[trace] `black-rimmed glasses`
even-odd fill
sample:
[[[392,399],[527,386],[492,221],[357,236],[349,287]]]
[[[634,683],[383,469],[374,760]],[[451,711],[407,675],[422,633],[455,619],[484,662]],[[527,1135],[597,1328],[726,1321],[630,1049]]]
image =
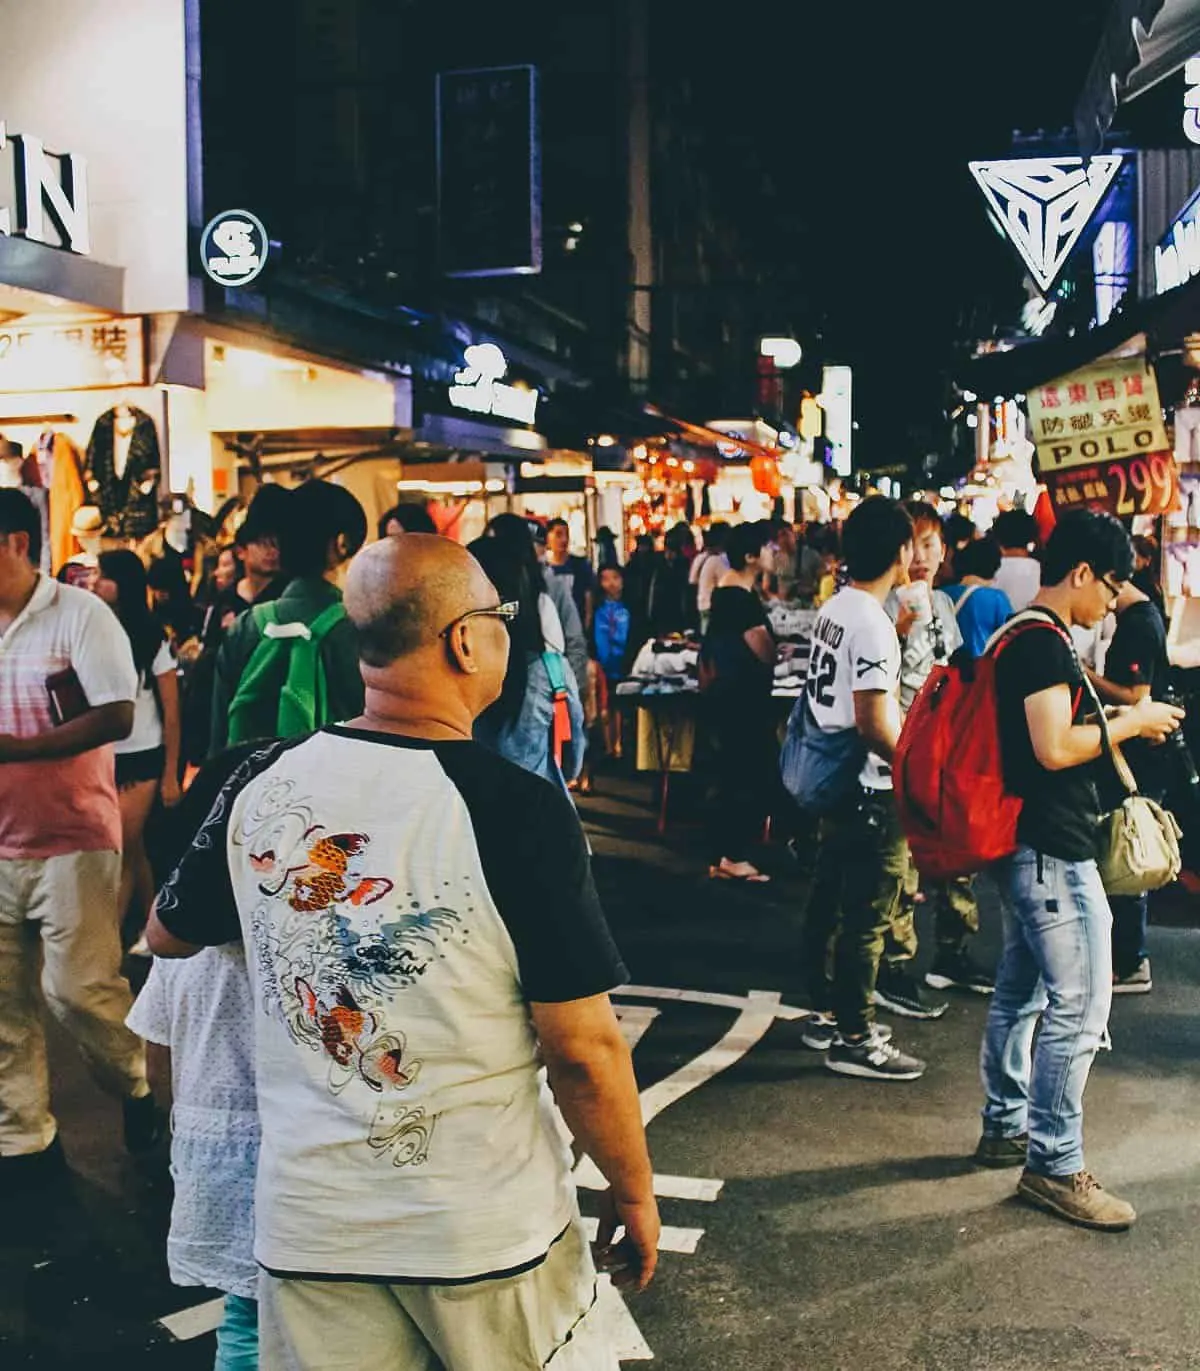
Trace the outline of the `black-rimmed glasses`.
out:
[[[521,608],[518,601],[508,601],[493,606],[474,609],[466,612],[456,618],[439,633],[438,638],[446,638],[456,626],[474,617],[498,617],[506,623],[512,622],[518,615]]]

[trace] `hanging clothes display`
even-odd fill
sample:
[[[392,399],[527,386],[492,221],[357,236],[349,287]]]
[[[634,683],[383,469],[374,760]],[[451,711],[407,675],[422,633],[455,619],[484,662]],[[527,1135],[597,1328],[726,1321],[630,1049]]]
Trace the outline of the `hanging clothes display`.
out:
[[[36,467],[29,464],[23,456],[21,446],[10,443],[0,435],[0,487],[18,489],[32,502],[38,513],[41,525],[41,552],[39,562],[39,570],[47,574],[50,570],[49,525],[49,494],[37,481],[29,479],[37,476]]]
[[[79,545],[72,531],[72,523],[78,510],[86,503],[81,456],[73,442],[63,434],[46,429],[38,439],[37,456],[43,483],[49,491],[49,544],[51,568],[55,575],[76,553]]]
[[[158,523],[158,486],[161,462],[157,431],[153,418],[135,406],[118,406],[103,413],[97,420],[89,440],[86,463],[87,492],[101,511],[106,537],[140,539],[154,531]]]

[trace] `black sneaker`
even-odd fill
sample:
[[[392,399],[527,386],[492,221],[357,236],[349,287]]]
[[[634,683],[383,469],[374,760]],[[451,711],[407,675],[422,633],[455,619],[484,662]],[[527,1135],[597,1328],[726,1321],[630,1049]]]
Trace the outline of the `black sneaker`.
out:
[[[930,968],[923,977],[927,986],[936,990],[959,989],[983,995],[991,995],[995,988],[994,977],[977,964],[965,949],[939,949]]]
[[[1023,1133],[1014,1137],[1007,1138],[999,1136],[984,1134],[981,1138],[974,1154],[974,1160],[980,1165],[991,1168],[1023,1167],[1027,1164],[1028,1142],[1028,1133]]]
[[[873,998],[875,1005],[886,1008],[903,1017],[921,1020],[934,1020],[940,1018],[949,1006],[945,1003],[935,1004],[927,1000],[918,981],[906,965],[881,962]]]
[[[801,1035],[801,1041],[807,1047],[815,1051],[824,1052],[829,1050],[837,1036],[837,1027],[836,1020],[831,1014],[816,1012],[805,1022]],[[890,1041],[894,1033],[890,1025],[875,1023],[872,1028],[872,1034],[884,1042]]]
[[[891,1041],[885,1041],[875,1033],[869,1033],[860,1041],[847,1040],[839,1034],[830,1048],[825,1061],[826,1068],[835,1073],[853,1077],[882,1080],[907,1081],[918,1079],[926,1069],[925,1062],[901,1052]]]
[[[135,1155],[151,1152],[166,1138],[168,1131],[166,1114],[157,1107],[152,1094],[141,1097],[126,1099],[123,1103],[123,1130],[126,1150]]]

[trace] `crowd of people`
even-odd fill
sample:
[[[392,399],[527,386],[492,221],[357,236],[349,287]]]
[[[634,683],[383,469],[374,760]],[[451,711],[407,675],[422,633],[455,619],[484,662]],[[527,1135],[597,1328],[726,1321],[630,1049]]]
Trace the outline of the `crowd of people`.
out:
[[[659,1223],[631,1059],[607,996],[628,978],[594,891],[587,843],[568,790],[585,782],[587,744],[619,755],[623,739],[611,697],[647,636],[698,634],[701,716],[712,753],[711,878],[757,885],[769,879],[753,858],[767,818],[816,860],[800,950],[812,1005],[802,1038],[839,1075],[885,1081],[917,1080],[926,1064],[895,1042],[877,1007],[916,1022],[941,1016],[947,990],[989,995],[980,1164],[1023,1168],[1018,1192],[1041,1209],[1094,1228],[1127,1228],[1133,1208],[1098,1185],[1083,1164],[1081,1099],[1114,994],[1150,991],[1146,895],[1108,901],[1096,870],[1097,833],[1111,800],[1095,692],[1146,793],[1165,796],[1173,782],[1160,745],[1178,728],[1152,556],[1108,516],[1073,512],[1041,547],[1036,523],[1013,510],[984,539],[945,523],[932,505],[868,497],[839,529],[771,523],[668,529],[661,550],[642,539],[623,568],[608,537],[597,563],[571,552],[568,526],[500,514],[468,549],[439,536],[425,509],[405,504],[383,516],[371,545],[364,510],[342,486],[313,480],[293,490],[263,486],[197,600],[174,573],[124,547],[101,553],[87,589],[39,574],[40,516],[21,491],[0,490],[0,1023],[0,1190],[8,1195],[54,1183],[65,1163],[50,1105],[43,1011],[65,1026],[100,1085],[122,1101],[126,1147],[145,1154],[163,1141],[169,1103],[175,1201],[167,1255],[174,1280],[227,1292],[219,1371],[412,1365],[612,1368],[562,1124],[609,1182],[595,1256],[623,1288],[644,1288],[655,1268]],[[1017,850],[992,869],[1004,915],[1004,953],[995,972],[970,952],[980,921],[972,876],[922,881],[902,831],[891,771],[905,717],[937,666],[994,652],[1005,786],[1023,801]],[[805,687],[781,740],[769,703],[779,648],[766,610],[772,598],[817,609]],[[933,907],[935,957],[918,982],[915,909]],[[136,1005],[120,967],[129,947],[155,955]]]

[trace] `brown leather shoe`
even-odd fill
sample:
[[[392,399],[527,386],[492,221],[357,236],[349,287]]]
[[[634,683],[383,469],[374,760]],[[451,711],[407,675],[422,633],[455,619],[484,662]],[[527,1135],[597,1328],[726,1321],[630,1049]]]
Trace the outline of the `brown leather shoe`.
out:
[[[1017,1195],[1028,1203],[1075,1224],[1094,1229],[1109,1231],[1121,1231],[1129,1228],[1136,1218],[1136,1211],[1129,1203],[1104,1190],[1091,1174],[1085,1171],[1062,1177],[1043,1176],[1026,1169],[1018,1182]]]

